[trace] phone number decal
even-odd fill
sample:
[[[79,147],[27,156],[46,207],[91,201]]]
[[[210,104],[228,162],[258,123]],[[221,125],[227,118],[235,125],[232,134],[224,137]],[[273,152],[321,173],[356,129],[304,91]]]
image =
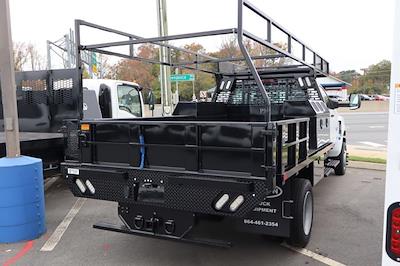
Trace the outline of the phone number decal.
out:
[[[274,222],[259,220],[245,219],[243,220],[244,224],[248,224],[260,226],[275,227],[279,227],[279,223],[278,222]]]

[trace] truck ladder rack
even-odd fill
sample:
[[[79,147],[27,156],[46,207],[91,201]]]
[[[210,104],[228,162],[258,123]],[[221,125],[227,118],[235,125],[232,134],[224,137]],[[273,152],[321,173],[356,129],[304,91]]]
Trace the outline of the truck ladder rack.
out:
[[[256,60],[268,60],[280,58],[289,59],[297,63],[296,67],[305,68],[312,70],[315,76],[329,76],[329,63],[317,53],[297,37],[260,10],[247,0],[238,0],[237,28],[232,28],[167,36],[146,38],[141,37],[84,21],[80,20],[75,20],[75,26],[77,58],[77,67],[80,71],[81,63],[80,52],[84,50],[155,64],[206,72],[211,74],[228,75],[231,73],[237,73],[238,67],[243,73],[243,69],[252,75],[265,102],[267,107],[265,117],[266,122],[271,120],[270,99],[258,73],[258,69],[253,62]],[[225,36],[228,35],[235,35],[238,46],[242,56],[236,57],[217,58],[188,50],[168,44],[167,41],[216,36]],[[104,32],[112,33],[129,39],[125,41],[109,42],[90,44],[81,44],[80,37],[80,26],[84,26]],[[243,14],[244,9],[249,10],[251,15],[255,15],[262,18],[265,23],[266,34],[266,38],[263,38],[243,29]],[[151,44],[166,47],[168,51],[168,57],[167,61],[159,59],[150,58],[146,58],[135,55],[134,45]],[[250,54],[245,44],[245,38],[254,42],[271,51],[260,55],[255,56]],[[273,29],[287,36],[287,49],[279,47],[273,37]],[[108,48],[129,46],[129,53],[122,53],[106,50]],[[172,57],[173,52],[177,52],[188,55],[194,59],[190,61]],[[294,44],[301,48],[301,55],[295,54]],[[216,64],[215,68],[206,68],[210,64]],[[308,57],[312,58],[312,62],[308,62]]]

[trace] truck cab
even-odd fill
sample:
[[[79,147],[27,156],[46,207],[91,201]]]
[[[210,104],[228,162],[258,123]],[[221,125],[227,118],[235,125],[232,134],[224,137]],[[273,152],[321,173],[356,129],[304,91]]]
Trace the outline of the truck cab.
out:
[[[144,113],[144,109],[143,98],[141,92],[141,88],[137,83],[119,80],[101,79],[83,79],[82,81],[84,90],[94,91],[95,97],[99,106],[102,118],[133,118],[142,117]],[[89,103],[84,98],[84,108],[90,108]]]

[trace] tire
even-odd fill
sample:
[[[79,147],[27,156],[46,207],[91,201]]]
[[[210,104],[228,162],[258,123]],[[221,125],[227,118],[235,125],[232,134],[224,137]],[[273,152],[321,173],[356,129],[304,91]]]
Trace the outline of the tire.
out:
[[[347,166],[347,147],[346,142],[347,141],[343,140],[342,148],[341,152],[338,157],[335,158],[340,161],[339,165],[335,168],[335,175],[341,176],[345,175]]]
[[[293,201],[292,209],[292,213],[293,219],[291,223],[290,233],[290,237],[287,242],[291,245],[302,248],[306,246],[310,240],[312,228],[313,220],[313,198],[312,187],[311,182],[307,179],[302,178],[298,178],[293,180],[292,189]]]

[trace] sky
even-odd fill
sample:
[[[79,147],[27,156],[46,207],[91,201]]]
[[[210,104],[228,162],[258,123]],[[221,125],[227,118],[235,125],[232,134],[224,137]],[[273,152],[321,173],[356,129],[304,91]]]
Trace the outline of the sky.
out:
[[[391,59],[392,45],[394,6],[394,0],[258,0],[250,1],[317,52],[329,62],[331,71],[337,72],[351,69],[359,70],[365,68],[384,59]],[[69,0],[65,1],[53,0],[10,0],[12,34],[14,42],[30,42],[36,45],[42,54],[46,54],[46,40],[54,41],[59,39],[73,27],[75,19],[81,19],[141,36],[146,37],[157,37],[157,25],[156,0]],[[169,34],[176,34],[236,27],[237,0],[167,0]],[[266,25],[260,21],[245,16],[245,28],[257,34],[261,32]],[[115,41],[91,32],[82,32],[83,40],[86,44],[94,43],[100,40]],[[219,46],[215,40],[192,40],[203,43],[208,51],[216,50]],[[179,45],[184,43],[175,43]]]

